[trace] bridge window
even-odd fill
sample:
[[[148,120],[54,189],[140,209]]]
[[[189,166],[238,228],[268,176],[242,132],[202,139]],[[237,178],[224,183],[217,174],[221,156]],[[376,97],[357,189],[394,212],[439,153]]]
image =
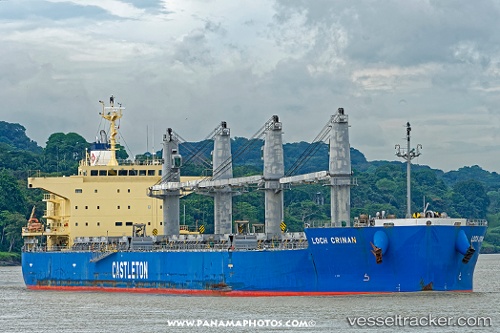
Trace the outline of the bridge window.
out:
[[[146,170],[139,170],[139,176],[146,176]]]
[[[130,170],[129,172],[129,176],[136,176],[137,175],[137,171],[135,170]]]
[[[155,176],[155,170],[148,170],[147,173],[148,171],[148,176]]]
[[[99,176],[106,176],[107,174],[107,170],[99,170]]]
[[[91,170],[91,174],[90,172],[91,176],[97,176],[98,175],[98,171],[96,170]]]
[[[118,171],[118,173],[119,176],[127,176],[128,172],[127,174],[127,170],[122,170],[124,169]]]

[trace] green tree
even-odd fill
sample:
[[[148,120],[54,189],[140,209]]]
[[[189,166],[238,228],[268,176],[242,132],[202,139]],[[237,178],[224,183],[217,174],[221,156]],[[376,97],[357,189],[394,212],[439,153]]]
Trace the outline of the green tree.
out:
[[[233,169],[233,176],[236,177],[242,177],[255,175],[262,174],[262,169],[258,167],[249,165],[238,165],[240,166],[235,166]]]
[[[286,208],[285,213],[286,221],[289,221],[288,218],[293,217],[289,222],[293,221],[296,223],[289,223],[289,230],[294,231],[302,231],[305,223],[311,223],[314,221],[324,221],[328,220],[328,216],[325,213],[324,209],[313,201],[307,200],[305,201],[297,202],[292,204]],[[297,225],[296,221],[300,221],[300,225]]]
[[[382,178],[377,181],[375,185],[377,188],[379,190],[383,192],[390,193],[392,193],[396,191],[398,187],[398,184],[394,181],[386,178]]]
[[[489,213],[491,214],[495,214],[500,213],[500,189],[496,190],[487,192],[488,197],[490,202],[490,206],[488,208]]]
[[[461,181],[455,184],[452,191],[456,194],[455,199],[455,206],[458,202],[458,207],[456,207],[457,212],[462,216],[468,218],[485,218],[489,204],[489,198],[482,183],[476,180],[471,179],[466,181]]]
[[[253,223],[257,222],[261,222],[259,220],[259,211],[258,207],[256,207],[247,202],[237,202],[233,207],[233,219],[236,220],[247,220]]]
[[[9,123],[4,121],[0,121],[0,142],[5,143],[19,150],[24,150],[39,153],[41,152],[41,147],[38,146],[36,142],[32,140],[27,137],[25,131],[26,131],[25,127],[19,124],[15,123]]]
[[[49,170],[52,172],[60,172],[65,175],[76,173],[79,161],[84,157],[85,150],[89,148],[89,144],[81,135],[74,133],[70,133],[66,134],[62,133],[54,133],[49,138],[43,153],[48,159],[52,161],[49,165]]]
[[[117,145],[116,158],[119,160],[127,160],[129,156],[129,155],[126,150],[122,145],[118,144]]]
[[[7,211],[2,211],[0,214],[0,218],[3,226],[0,238],[3,244],[4,240],[8,241],[7,242],[7,247],[3,246],[4,250],[6,248],[8,252],[12,252],[13,250],[17,252],[21,249],[23,242],[21,234],[22,229],[26,224],[26,219],[24,215],[16,212],[14,213]]]
[[[194,193],[192,193],[180,199],[180,216],[181,224],[184,224],[184,218],[186,225],[193,227],[198,226],[202,224],[206,226],[206,230],[205,233],[213,233],[214,227],[213,225],[214,217],[213,199],[211,197]]]
[[[26,201],[18,185],[17,180],[13,176],[11,172],[3,169],[0,173],[0,192],[3,194],[0,198],[0,211],[21,212],[24,214],[27,210]]]

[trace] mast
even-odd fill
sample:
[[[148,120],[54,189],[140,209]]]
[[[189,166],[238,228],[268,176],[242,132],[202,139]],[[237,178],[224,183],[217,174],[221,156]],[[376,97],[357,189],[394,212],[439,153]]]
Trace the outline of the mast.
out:
[[[284,217],[283,192],[279,181],[284,175],[284,162],[282,136],[282,125],[277,115],[273,115],[271,119],[265,124],[265,140],[263,150],[263,157],[264,165],[263,172],[265,195],[265,231],[270,237],[274,237],[282,233],[280,225]]]
[[[422,148],[421,144],[417,144],[416,148],[411,149],[410,144],[410,137],[411,127],[408,121],[406,125],[407,131],[407,146],[406,151],[401,149],[399,144],[395,146],[396,152],[396,156],[403,158],[407,163],[407,218],[411,217],[411,160],[421,155],[420,150]]]
[[[111,154],[110,159],[107,165],[110,166],[119,166],[116,158],[116,150],[117,152],[116,143],[116,136],[118,133],[116,123],[117,119],[118,121],[122,116],[122,112],[123,108],[119,102],[117,107],[114,106],[114,97],[115,96],[111,95],[110,100],[110,106],[105,106],[104,101],[99,101],[101,104],[103,109],[100,114],[102,117],[110,122],[110,137],[109,141]]]
[[[344,108],[338,108],[337,114],[333,115],[330,120],[329,126],[330,128],[329,168],[331,193],[331,221],[333,227],[349,226],[350,220],[350,198],[351,176],[352,174],[351,167],[349,133],[348,116],[344,113]]]
[[[162,172],[163,178],[168,182],[180,182],[180,169],[182,162],[182,158],[179,152],[179,139],[172,129],[168,128],[166,133],[163,138],[163,156],[164,162]],[[165,191],[160,196],[163,200],[163,212],[164,234],[168,236],[179,235],[180,225],[180,199],[181,193],[179,189],[177,189],[170,191]]]
[[[231,150],[230,130],[227,126],[226,122],[222,121],[220,126],[216,129],[216,133],[214,136],[214,148],[212,156],[213,166],[213,180],[224,179],[229,179],[233,177]],[[214,189],[213,198],[214,196],[214,234],[232,234],[232,195],[231,187],[226,186],[224,187]]]

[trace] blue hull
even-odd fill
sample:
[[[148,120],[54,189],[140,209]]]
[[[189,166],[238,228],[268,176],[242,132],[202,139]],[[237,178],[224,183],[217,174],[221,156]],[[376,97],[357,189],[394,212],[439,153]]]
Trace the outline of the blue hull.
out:
[[[67,251],[57,252],[23,252],[22,257],[22,266],[25,283],[30,289],[63,289],[208,294],[265,296],[270,295],[328,295],[358,293],[410,292],[426,290],[449,291],[472,291],[473,274],[486,228],[485,226],[432,226],[371,227],[353,228],[314,228],[306,229],[308,248],[291,250],[181,251],[119,251],[95,262],[96,253]],[[476,249],[467,264],[463,262],[462,238]],[[376,263],[372,243],[381,246],[381,263]]]

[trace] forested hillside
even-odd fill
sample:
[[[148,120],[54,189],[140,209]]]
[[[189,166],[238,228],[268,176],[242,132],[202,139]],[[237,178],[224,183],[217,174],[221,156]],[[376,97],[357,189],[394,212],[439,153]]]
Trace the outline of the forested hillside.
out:
[[[47,175],[69,175],[76,172],[78,164],[89,144],[83,137],[75,133],[54,133],[46,140],[44,149],[27,137],[23,125],[0,122],[0,233],[0,252],[19,252],[22,246],[21,231],[34,205],[38,217],[42,216],[45,207],[40,190],[27,190],[27,177],[35,171]],[[500,175],[486,171],[479,166],[464,167],[458,170],[445,173],[422,165],[413,165],[412,170],[412,212],[421,211],[425,200],[432,211],[445,212],[451,216],[470,218],[488,218],[489,228],[482,252],[500,252]],[[351,155],[353,175],[359,185],[352,188],[351,201],[351,218],[363,213],[373,215],[380,210],[403,218],[406,210],[406,167],[402,162],[367,161],[362,153],[351,147]],[[327,220],[330,212],[329,199],[329,187],[318,184],[294,186],[285,192],[285,221],[289,231],[301,231],[305,223],[312,224]],[[310,145],[305,142],[284,144],[285,162],[285,174],[298,174],[324,170],[328,170],[328,146],[322,142],[308,150],[315,153],[305,157],[304,152]],[[234,176],[258,175],[262,169],[261,148],[264,142],[259,139],[250,140],[236,136],[232,141]],[[262,223],[264,219],[264,209],[263,192],[253,186],[241,190],[241,195],[234,196],[233,219]],[[182,143],[179,150],[185,161],[182,171],[182,175],[210,175],[210,166],[201,160],[209,161],[212,145],[210,141]],[[185,206],[185,224],[206,224],[208,233],[213,231],[213,202],[209,197],[193,194],[182,199],[181,207]],[[120,147],[119,158],[128,158],[126,152]],[[136,158],[147,158],[146,154]]]

